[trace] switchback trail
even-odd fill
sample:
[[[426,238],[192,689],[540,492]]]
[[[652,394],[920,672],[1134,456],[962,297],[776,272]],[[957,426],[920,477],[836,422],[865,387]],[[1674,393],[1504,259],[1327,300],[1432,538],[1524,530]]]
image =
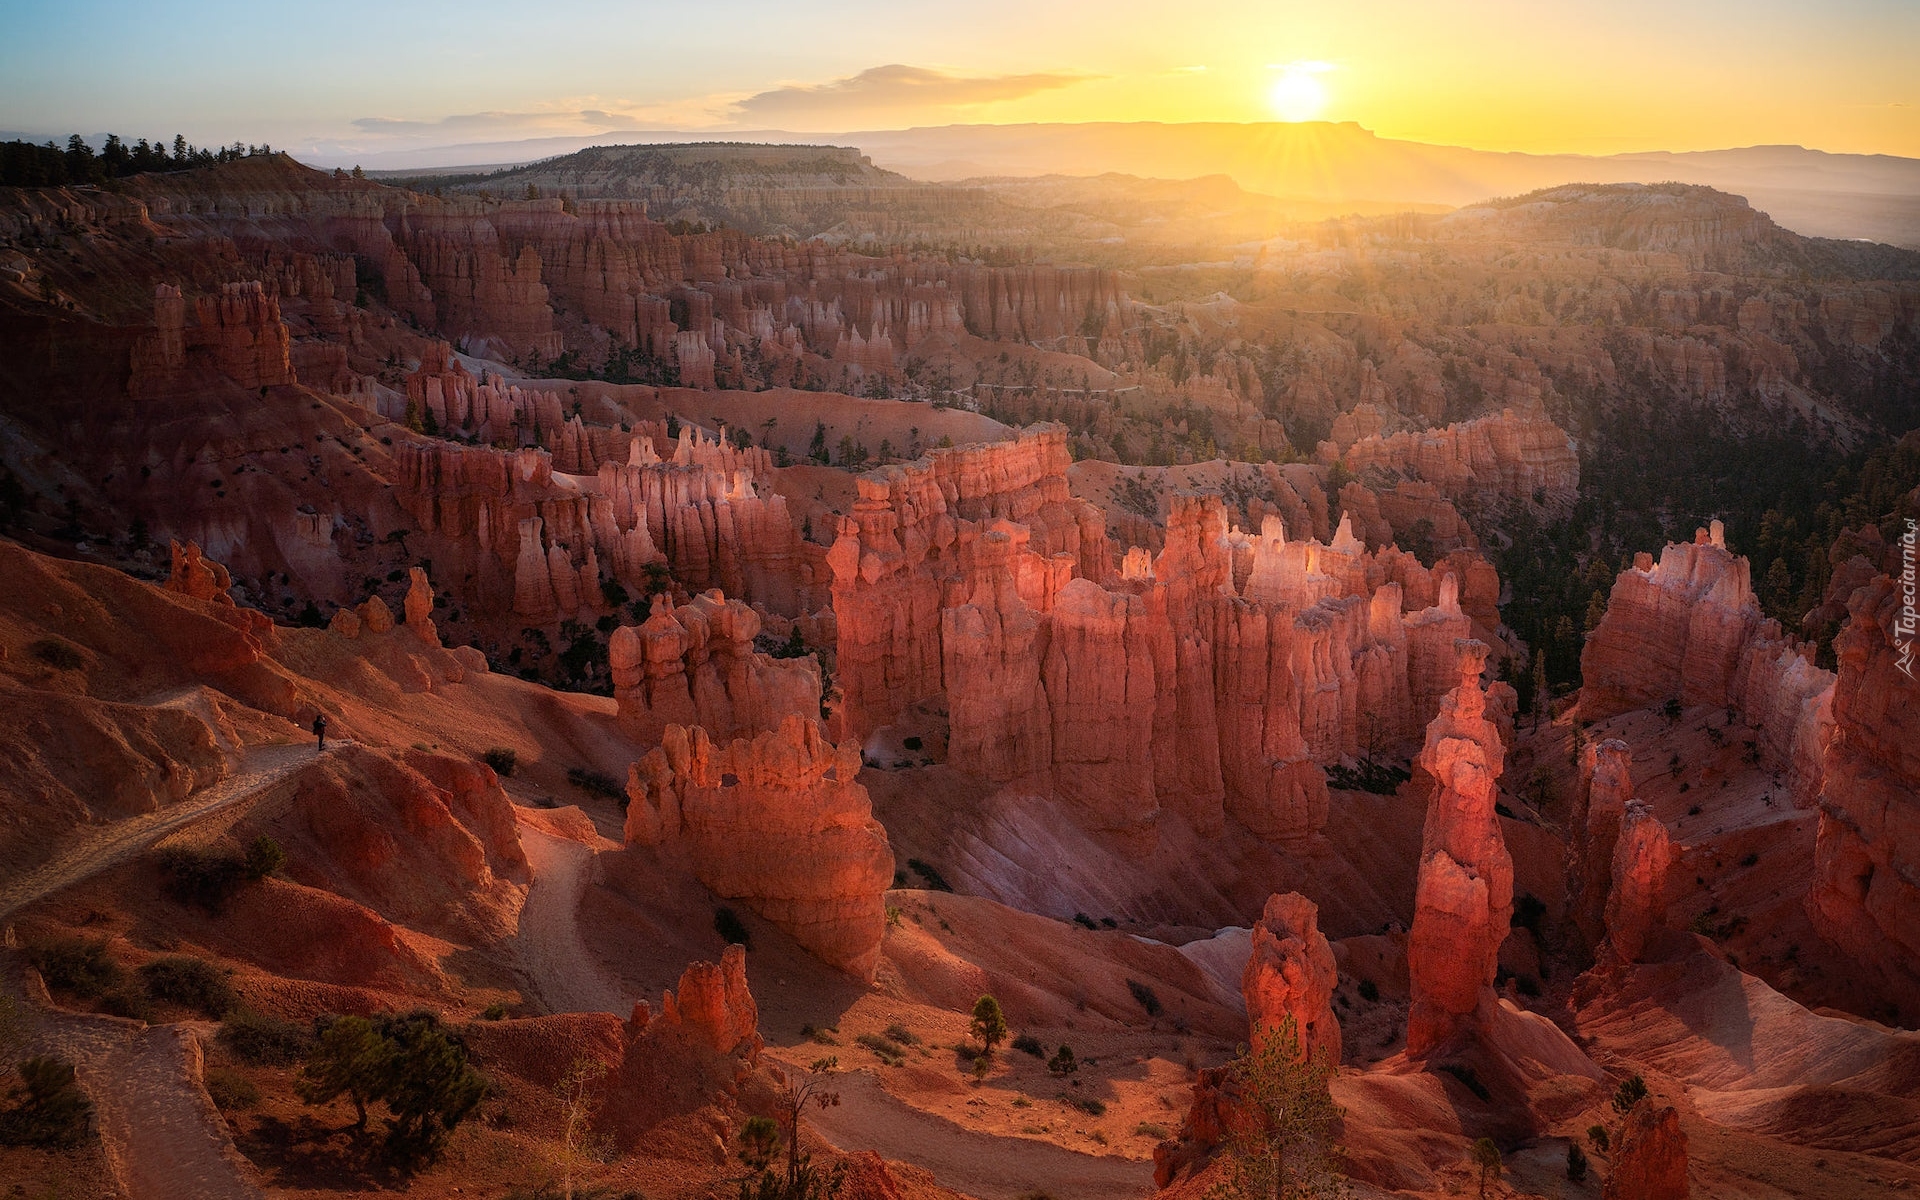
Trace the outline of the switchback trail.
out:
[[[164,837],[276,783],[319,757],[312,745],[263,745],[245,753],[236,774],[179,802],[142,815],[100,826],[76,829],[67,848],[49,862],[0,887],[0,921],[37,900],[138,855]]]

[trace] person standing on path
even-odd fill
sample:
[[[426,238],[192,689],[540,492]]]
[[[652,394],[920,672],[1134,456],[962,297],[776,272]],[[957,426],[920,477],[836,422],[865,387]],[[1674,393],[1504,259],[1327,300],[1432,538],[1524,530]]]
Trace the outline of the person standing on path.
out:
[[[316,735],[318,752],[324,753],[326,732],[328,723],[324,713],[317,715],[312,724],[312,731]]]

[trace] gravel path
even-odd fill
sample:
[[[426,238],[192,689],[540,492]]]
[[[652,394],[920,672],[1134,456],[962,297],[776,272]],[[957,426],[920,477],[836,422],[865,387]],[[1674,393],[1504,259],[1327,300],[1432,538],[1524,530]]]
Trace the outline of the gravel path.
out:
[[[152,812],[106,825],[77,829],[70,844],[55,858],[0,889],[0,921],[52,893],[142,853],[165,836],[244,799],[273,784],[316,759],[316,751],[311,745],[270,745],[249,750],[236,774],[179,802]]]
[[[520,829],[521,843],[531,868],[532,882],[522,908],[514,944],[530,985],[548,1012],[606,1012],[628,1017],[636,997],[601,967],[596,957],[580,936],[577,915],[595,851],[576,841],[555,837],[524,825]]]

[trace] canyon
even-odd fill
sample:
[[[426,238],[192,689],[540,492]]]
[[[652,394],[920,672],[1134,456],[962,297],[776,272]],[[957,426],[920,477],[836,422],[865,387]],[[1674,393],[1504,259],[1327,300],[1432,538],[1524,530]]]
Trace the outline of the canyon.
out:
[[[1480,1138],[1505,1154],[1511,1195],[1888,1195],[1920,1182],[1913,801],[1920,789],[1899,522],[1920,508],[1920,450],[1894,439],[1920,373],[1920,261],[1907,251],[1799,238],[1734,196],[1686,186],[1573,185],[1455,210],[1275,226],[1231,268],[1142,257],[1059,263],[934,241],[953,222],[1012,223],[1006,194],[916,185],[847,150],[632,149],[553,164],[526,199],[500,200],[474,181],[395,186],[266,154],[94,188],[0,189],[0,485],[0,853],[10,995],[48,1029],[177,1030],[165,1078],[236,1187],[296,1195],[371,1185],[376,1169],[343,1112],[301,1102],[293,1065],[244,1059],[225,1032],[238,1008],[302,1032],[321,1016],[433,1012],[489,1079],[489,1092],[409,1189],[431,1196],[557,1187],[561,1171],[653,1196],[733,1191],[768,1127],[859,1196],[1204,1195],[1231,1175],[1256,1052],[1288,1029],[1344,1114],[1338,1170],[1367,1194],[1459,1194]],[[74,983],[60,947],[89,947],[128,979],[181,955],[212,963],[238,997],[224,1014]],[[104,1131],[71,1161],[104,1181],[140,1113],[112,1089],[106,1052],[81,1064]],[[1695,420],[1815,499],[1758,501],[1671,422]],[[193,864],[243,863],[264,838],[281,859],[203,904],[181,879]],[[1695,452],[1716,508],[1635,456]],[[708,190],[681,188],[698,154],[727,160]],[[972,1027],[981,996],[997,997],[1006,1042]]]

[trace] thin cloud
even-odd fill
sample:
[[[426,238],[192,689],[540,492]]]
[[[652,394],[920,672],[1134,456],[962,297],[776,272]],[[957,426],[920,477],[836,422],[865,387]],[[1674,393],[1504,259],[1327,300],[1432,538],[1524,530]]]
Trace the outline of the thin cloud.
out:
[[[959,108],[1015,100],[1099,78],[1078,72],[1047,72],[1013,75],[965,75],[899,64],[871,68],[852,76],[817,85],[792,85],[761,92],[737,103],[742,117],[773,121],[833,116],[875,110]]]

